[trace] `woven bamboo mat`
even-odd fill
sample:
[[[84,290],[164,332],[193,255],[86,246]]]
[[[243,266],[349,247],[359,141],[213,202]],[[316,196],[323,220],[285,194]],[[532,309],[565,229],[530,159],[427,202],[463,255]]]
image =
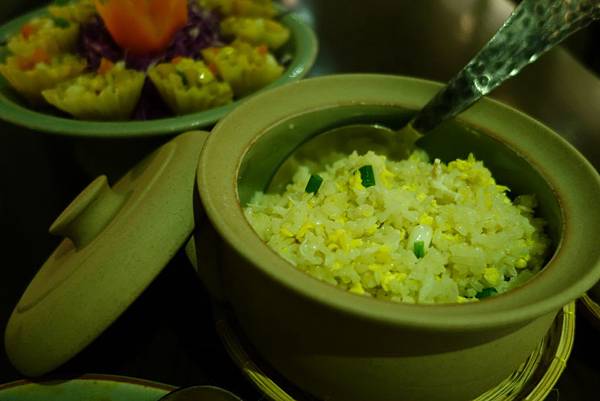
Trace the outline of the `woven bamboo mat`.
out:
[[[477,397],[474,401],[543,401],[552,390],[564,370],[574,342],[575,322],[575,302],[565,306],[557,316],[547,335],[519,368],[497,386]],[[254,350],[242,336],[235,322],[227,311],[215,308],[216,327],[219,335],[230,356],[243,373],[266,398],[271,401],[318,401],[313,397],[304,393],[299,389],[288,383],[258,359]],[[600,308],[596,303],[598,313]]]

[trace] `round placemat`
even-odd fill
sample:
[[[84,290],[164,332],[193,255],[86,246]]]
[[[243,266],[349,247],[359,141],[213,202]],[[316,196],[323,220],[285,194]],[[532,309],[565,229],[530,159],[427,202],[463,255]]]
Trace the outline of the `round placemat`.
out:
[[[494,388],[477,397],[474,401],[543,401],[552,390],[563,371],[573,346],[575,329],[575,301],[564,307],[557,315],[554,322],[546,336],[523,364],[511,375]],[[214,315],[217,332],[228,353],[247,379],[270,401],[317,401],[317,399],[298,388],[279,375],[263,361],[259,357],[241,331],[231,312],[225,308],[214,305]]]

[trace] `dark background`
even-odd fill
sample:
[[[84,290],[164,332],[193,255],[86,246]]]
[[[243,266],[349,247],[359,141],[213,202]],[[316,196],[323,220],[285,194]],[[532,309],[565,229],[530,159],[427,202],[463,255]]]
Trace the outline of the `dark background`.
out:
[[[300,1],[297,12],[314,26],[320,40],[320,54],[311,76],[343,72],[374,72],[400,74],[446,81],[468,61],[508,16],[514,4],[503,0],[397,0]],[[106,373],[128,375],[178,385],[211,384],[230,389],[249,401],[263,398],[246,381],[228,357],[215,332],[207,296],[183,254],[178,254],[136,302],[95,342],[55,374]],[[0,269],[0,329],[4,327],[23,290],[60,239],[49,236],[47,230],[54,219],[70,201],[97,173],[80,149],[95,148],[104,158],[108,172],[116,175],[123,167],[134,162],[145,152],[160,144],[161,140],[112,141],[82,140],[33,132],[0,122],[0,247],[2,251]],[[596,167],[600,166],[600,27],[596,23],[571,38],[562,48],[555,49],[494,92],[492,96],[520,109],[550,126],[580,150]],[[565,401],[596,400],[595,391],[600,372],[598,332],[578,313],[574,349],[565,371],[548,399]],[[4,0],[0,4],[0,20],[4,21],[43,2]],[[12,367],[0,346],[0,383],[18,379],[22,376]],[[131,149],[130,156],[123,165],[114,160],[115,147]]]

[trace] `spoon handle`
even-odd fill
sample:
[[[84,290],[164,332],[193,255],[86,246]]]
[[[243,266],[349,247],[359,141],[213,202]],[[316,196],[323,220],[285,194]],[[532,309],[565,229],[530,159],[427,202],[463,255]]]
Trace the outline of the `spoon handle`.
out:
[[[510,77],[516,75],[520,70],[573,33],[587,26],[592,20],[600,18],[600,0],[523,0],[491,39],[467,65],[412,119],[409,125],[420,133],[428,132],[442,122],[459,114]]]

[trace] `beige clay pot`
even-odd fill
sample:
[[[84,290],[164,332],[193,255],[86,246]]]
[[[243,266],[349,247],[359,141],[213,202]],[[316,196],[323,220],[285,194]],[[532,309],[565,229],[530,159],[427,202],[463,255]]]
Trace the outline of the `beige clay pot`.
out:
[[[347,75],[311,79],[268,92],[242,105],[214,128],[201,153],[197,179],[202,205],[222,241],[218,266],[207,266],[206,246],[191,258],[201,260],[199,272],[217,299],[230,304],[241,327],[263,359],[291,382],[322,400],[359,400],[462,401],[474,398],[510,375],[543,338],[560,308],[581,295],[600,278],[600,251],[594,240],[600,217],[596,204],[600,196],[600,178],[591,165],[571,146],[551,130],[520,112],[485,98],[454,122],[442,125],[419,143],[433,156],[447,161],[472,152],[491,169],[498,182],[509,186],[514,193],[536,193],[540,204],[539,213],[548,221],[555,252],[543,271],[522,287],[478,303],[429,306],[388,303],[348,293],[317,280],[293,268],[260,240],[243,216],[242,208],[254,191],[265,188],[278,165],[304,140],[332,127],[352,122],[378,122],[397,128],[441,87],[437,84],[410,78],[370,75]],[[201,229],[197,236],[198,249],[207,232]]]

